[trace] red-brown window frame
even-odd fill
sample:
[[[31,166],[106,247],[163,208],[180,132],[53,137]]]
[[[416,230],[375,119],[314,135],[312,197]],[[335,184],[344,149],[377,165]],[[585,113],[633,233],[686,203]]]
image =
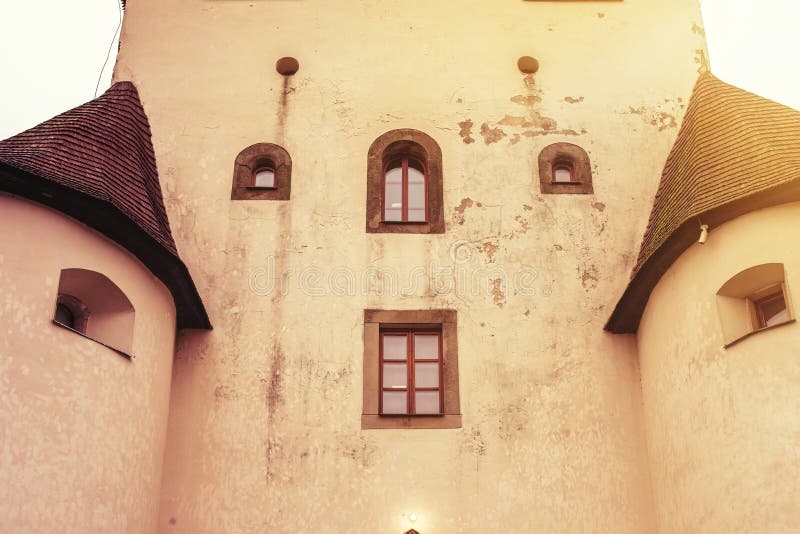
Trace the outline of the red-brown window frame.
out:
[[[441,150],[435,140],[423,132],[411,129],[400,129],[387,132],[379,136],[370,146],[367,159],[366,233],[414,233],[425,234],[444,233],[445,229],[443,180]],[[426,203],[425,221],[385,221],[385,169],[388,162],[397,160],[405,156],[411,157],[423,164],[425,181]]]
[[[574,166],[570,162],[558,161],[553,164],[552,169],[552,184],[580,184],[580,181],[577,180]],[[556,178],[556,173],[560,170],[568,170],[570,177],[569,181],[558,181]]]
[[[427,416],[444,414],[444,388],[443,365],[443,346],[441,329],[429,328],[415,328],[409,329],[387,328],[380,330],[379,349],[379,413],[383,416],[410,416],[422,415]],[[397,363],[406,362],[406,388],[383,388],[384,363]],[[415,384],[415,377],[416,363],[438,363],[438,387],[434,388],[427,387],[418,389]],[[416,334],[430,335],[434,333],[437,337],[438,358],[434,359],[417,359],[414,350],[414,338]],[[383,352],[384,339],[386,335],[395,336],[406,335],[406,360],[396,359],[385,360]],[[416,391],[439,391],[439,413],[416,414]],[[383,413],[383,395],[384,391],[407,391],[406,413]]]
[[[427,224],[429,220],[429,212],[428,171],[424,161],[412,156],[406,155],[398,155],[385,163],[383,167],[383,181],[381,211],[382,223],[393,224]],[[422,168],[423,178],[423,188],[425,193],[424,206],[424,219],[420,221],[412,221],[408,220],[408,161],[414,161],[418,166]],[[386,175],[389,170],[397,167],[391,165],[401,160],[402,172],[402,208],[400,221],[394,221],[386,220],[386,195],[387,191],[386,182]]]
[[[540,187],[540,192],[544,194],[593,194],[591,163],[585,150],[579,146],[569,143],[559,142],[544,147],[539,154],[538,161],[538,168]],[[571,182],[556,182],[555,177],[555,170],[566,167],[571,169]]]
[[[231,200],[290,200],[291,186],[292,162],[289,153],[281,146],[264,142],[251,145],[240,152],[236,157],[234,165],[233,184],[231,194]],[[275,178],[274,187],[267,187],[255,186],[255,173],[265,167],[271,167],[274,171]]]

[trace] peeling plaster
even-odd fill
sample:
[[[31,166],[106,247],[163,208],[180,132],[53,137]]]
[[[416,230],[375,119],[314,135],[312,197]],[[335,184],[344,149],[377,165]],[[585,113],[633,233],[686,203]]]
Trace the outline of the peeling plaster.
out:
[[[487,263],[494,263],[495,259],[494,257],[499,248],[497,244],[487,241],[478,247],[479,251],[486,254],[487,258]]]
[[[504,281],[502,278],[496,278],[491,281],[491,287],[493,301],[498,308],[502,309],[504,306],[506,301],[505,299],[505,295],[503,291]]]
[[[490,128],[487,123],[484,122],[481,126],[480,134],[483,136],[485,144],[489,145],[490,144],[495,143],[499,141],[507,134],[502,130],[498,128]]]
[[[697,72],[701,74],[711,71],[706,53],[704,49],[697,49],[695,51],[695,55],[694,62],[698,65]]]
[[[469,198],[464,198],[456,208],[454,208],[453,221],[459,225],[463,225],[465,221],[464,213],[466,209],[473,206],[473,200]]]
[[[629,106],[627,110],[619,113],[624,114],[639,115],[650,125],[655,127],[660,131],[677,128],[679,124],[677,117],[681,111],[685,106],[682,102],[682,99],[674,100],[666,99],[663,104],[658,104],[655,108],[647,107],[643,105],[638,107]]]
[[[471,132],[473,125],[473,121],[469,119],[458,123],[458,125],[460,128],[459,134],[465,144],[469,144],[475,141],[473,137],[471,137]]]

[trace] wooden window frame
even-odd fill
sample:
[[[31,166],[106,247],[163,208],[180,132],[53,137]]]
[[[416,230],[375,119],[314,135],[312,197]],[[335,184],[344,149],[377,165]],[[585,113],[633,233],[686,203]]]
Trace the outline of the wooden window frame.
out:
[[[442,171],[442,157],[441,150],[435,140],[423,132],[411,129],[398,129],[386,133],[378,137],[369,148],[367,162],[366,233],[417,233],[421,234],[444,233],[445,229],[444,206],[444,195]],[[385,173],[388,164],[402,158],[408,158],[416,160],[421,164],[425,178],[426,204],[426,221],[385,221]]]
[[[278,183],[278,175],[275,164],[270,159],[266,159],[253,168],[252,174],[251,185],[247,188],[270,190],[277,189]],[[273,186],[261,186],[257,185],[257,174],[263,171],[272,171],[273,175]]]
[[[538,159],[540,190],[542,194],[593,194],[593,189],[591,165],[588,155],[584,149],[576,145],[569,143],[560,142],[549,145],[541,150]],[[555,170],[565,168],[570,168],[571,182],[556,182],[555,177]]]
[[[380,355],[379,378],[379,412],[381,416],[405,416],[440,415],[444,413],[444,389],[442,367],[442,334],[441,329],[433,328],[414,328],[410,329],[390,328],[380,328],[380,345],[379,349]],[[406,388],[384,388],[384,363],[399,363],[404,361],[406,365]],[[435,334],[437,337],[438,355],[436,359],[416,359],[414,338],[417,334],[428,335]],[[416,363],[436,363],[438,367],[438,388],[417,388],[416,383]],[[418,414],[416,410],[416,391],[437,391],[439,395],[439,412],[435,414]],[[407,395],[406,412],[401,414],[393,413],[384,413],[383,406],[383,394],[387,391],[405,391]],[[390,336],[400,337],[403,334],[406,338],[406,359],[385,359],[383,350],[385,337]]]
[[[552,175],[551,184],[573,184],[580,185],[580,182],[576,180],[574,165],[570,162],[560,161],[556,161],[552,166]],[[568,181],[558,181],[556,177],[556,173],[560,170],[564,170],[568,171],[570,178]]]
[[[256,143],[242,150],[235,159],[231,200],[289,200],[291,192],[291,177],[292,163],[290,155],[283,147],[270,143]],[[255,186],[255,173],[265,168],[272,168],[275,173],[274,187]]]
[[[381,208],[382,212],[382,223],[387,224],[427,224],[429,219],[428,200],[429,196],[427,184],[428,182],[426,163],[415,157],[407,155],[401,155],[397,157],[387,160],[383,168],[384,181],[382,195],[382,203]],[[414,221],[408,220],[408,173],[409,161],[414,161],[422,168],[423,178],[423,183],[425,192],[424,207],[424,220],[420,221]],[[396,163],[397,161],[401,161],[402,173],[402,205],[401,220],[397,221],[391,221],[386,219],[386,172],[397,167],[390,167],[392,163]]]
[[[754,332],[789,322],[789,320],[773,325],[767,325],[763,311],[762,306],[778,299],[782,300],[788,311],[788,303],[785,290],[783,283],[771,285],[750,296],[747,300],[751,318],[752,327]]]
[[[446,429],[461,428],[462,420],[459,395],[458,372],[457,315],[456,310],[382,310],[366,309],[364,313],[364,348],[362,429]],[[382,414],[382,336],[384,332],[401,331],[440,332],[440,414]],[[407,372],[412,373],[413,369],[406,360]],[[409,381],[407,387],[412,385]]]

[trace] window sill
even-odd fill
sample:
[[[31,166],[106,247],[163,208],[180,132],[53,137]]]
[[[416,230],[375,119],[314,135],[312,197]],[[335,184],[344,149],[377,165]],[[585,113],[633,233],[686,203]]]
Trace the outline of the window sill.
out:
[[[797,321],[794,319],[790,319],[784,322],[769,326],[752,331],[724,345],[723,348],[726,349],[754,335],[786,325],[791,324]]]
[[[396,415],[362,414],[362,429],[456,429],[462,427],[462,414],[401,415]]]
[[[250,190],[257,190],[255,191],[262,190],[271,191],[276,190],[279,188],[275,186],[246,186],[245,189]]]
[[[577,186],[585,185],[582,183],[584,182],[576,181],[551,181],[550,184],[553,185]]]
[[[113,351],[122,356],[130,361],[134,360],[134,356],[114,347],[107,344],[70,327],[59,322],[55,320],[51,320],[53,324],[59,327],[74,333],[84,338],[99,344]]]
[[[428,224],[428,221],[391,221],[383,220],[382,219],[381,224],[392,224],[409,225],[413,225],[417,224],[421,225]]]

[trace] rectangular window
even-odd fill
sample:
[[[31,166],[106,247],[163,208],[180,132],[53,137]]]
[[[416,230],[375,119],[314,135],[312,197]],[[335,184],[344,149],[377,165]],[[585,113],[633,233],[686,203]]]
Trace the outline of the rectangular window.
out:
[[[410,429],[414,428],[439,429],[461,428],[458,375],[457,314],[455,310],[379,310],[369,309],[364,311],[363,409],[362,416],[362,429]]]
[[[380,411],[381,415],[434,415],[443,413],[442,376],[442,351],[441,330],[403,330],[387,329],[381,330]]]

